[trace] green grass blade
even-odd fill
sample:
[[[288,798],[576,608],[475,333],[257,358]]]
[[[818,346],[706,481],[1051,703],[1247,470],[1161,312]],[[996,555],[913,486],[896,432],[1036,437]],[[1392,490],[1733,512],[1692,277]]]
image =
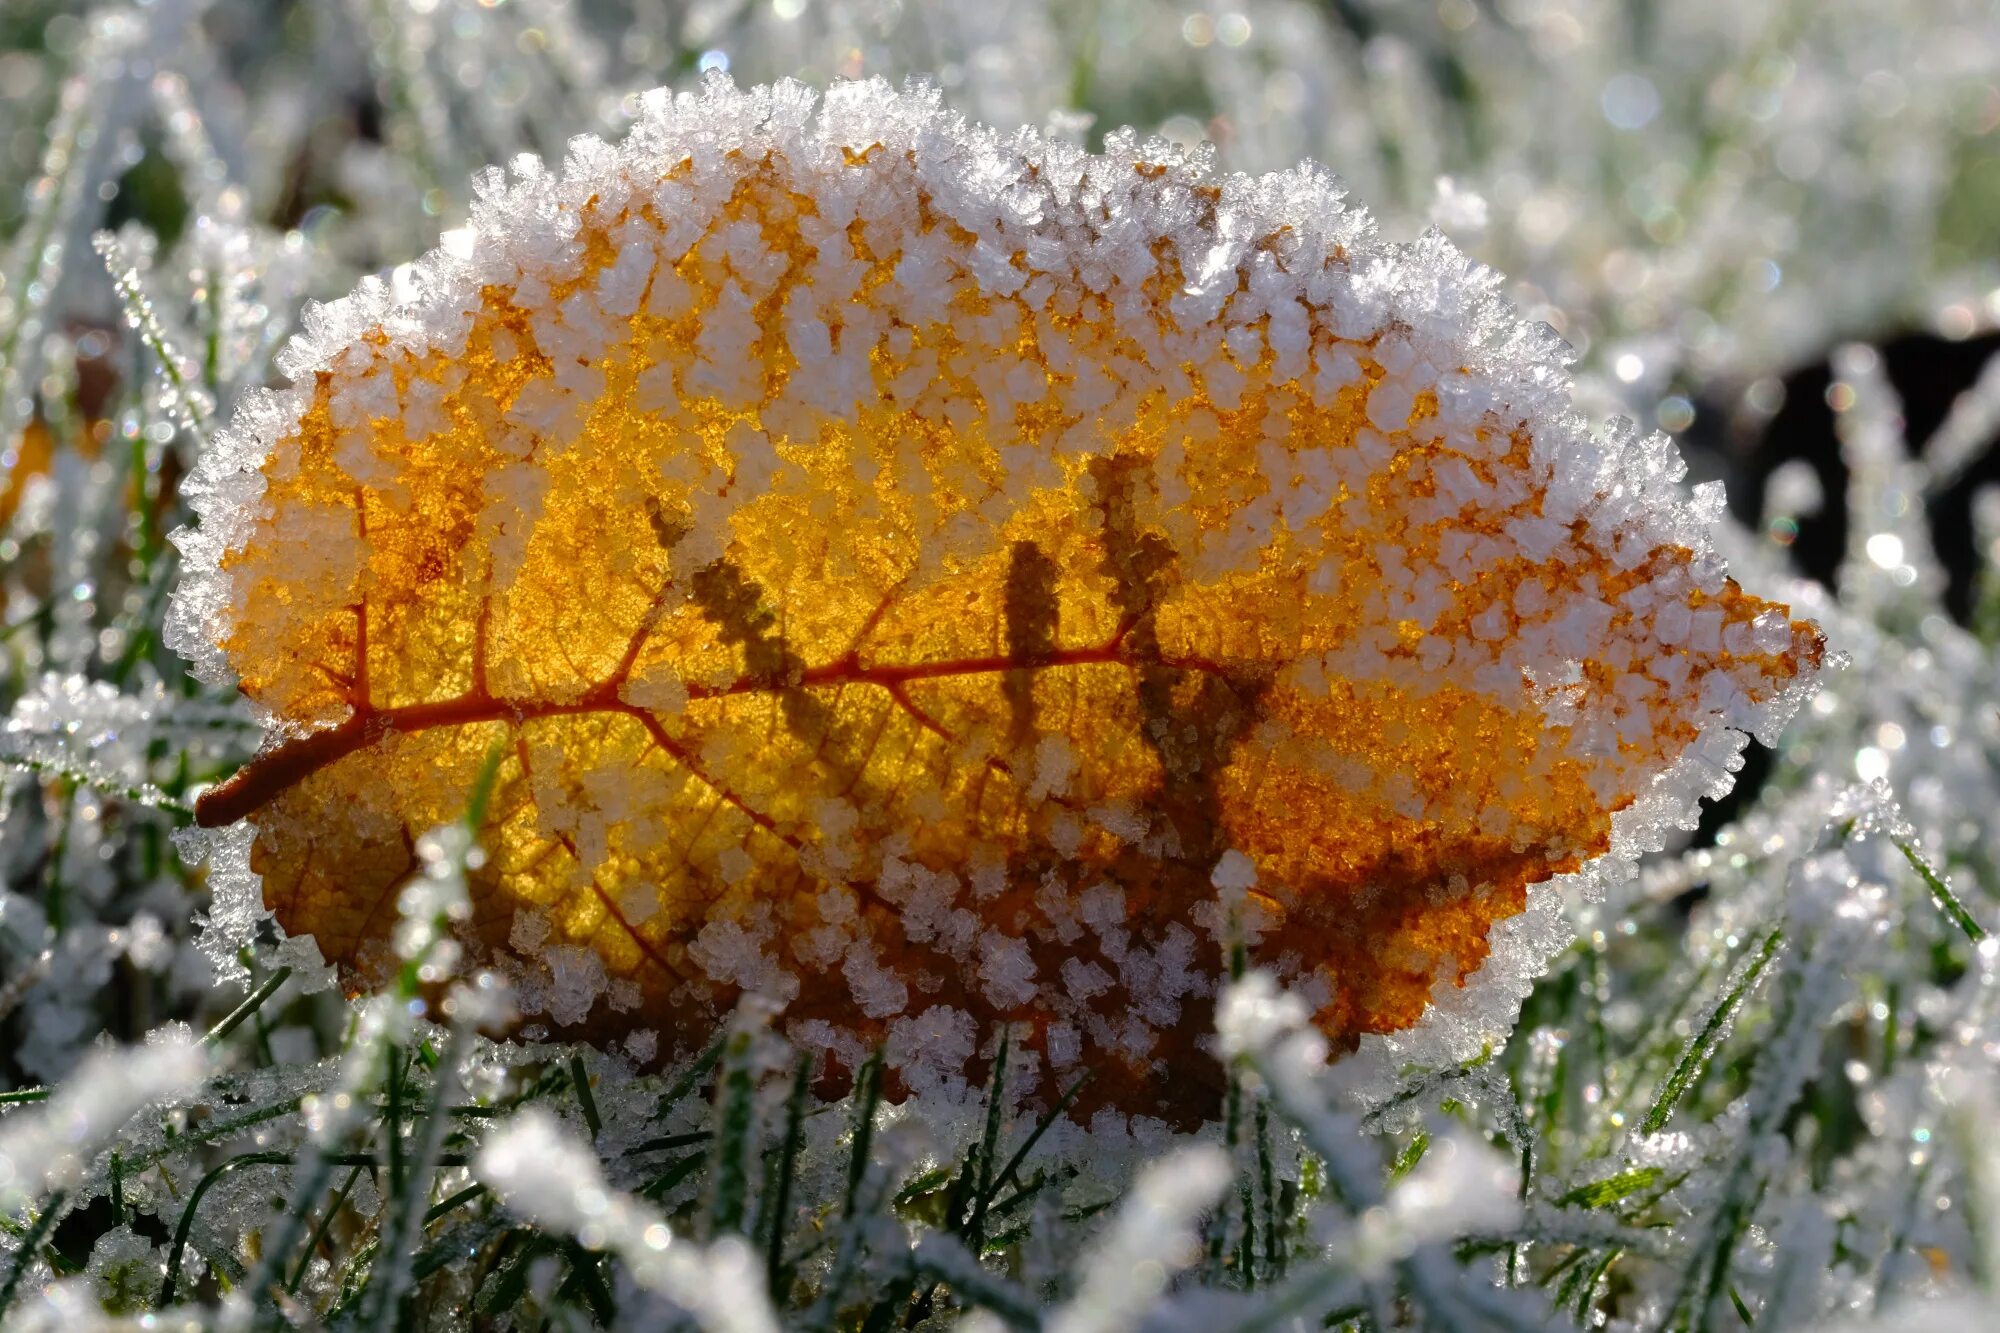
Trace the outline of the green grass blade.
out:
[[[978,1174],[972,1210],[965,1229],[965,1235],[973,1253],[977,1253],[982,1239],[986,1217],[994,1192],[994,1159],[997,1153],[1004,1106],[1005,1070],[1011,1047],[1011,1030],[1003,1024],[989,1086],[984,1129],[978,1153]]]
[[[1674,1067],[1661,1087],[1639,1127],[1641,1134],[1655,1134],[1665,1127],[1677,1106],[1704,1068],[1738,1012],[1767,969],[1782,943],[1782,929],[1772,929],[1740,975],[1698,1030],[1690,1037]]]
[[[291,975],[292,969],[288,966],[281,966],[203,1037],[203,1043],[211,1047],[225,1040],[241,1024],[259,1011]]]
[[[299,1258],[284,1288],[288,1295],[296,1294],[309,1268],[311,1258],[325,1238],[353,1188],[365,1168],[357,1165],[350,1169],[348,1176],[327,1206]],[[322,1172],[320,1178],[322,1182],[326,1173]],[[307,1197],[305,1192],[301,1192],[301,1197]]]
[[[784,1258],[784,1243],[787,1234],[793,1184],[802,1142],[804,1111],[810,1092],[812,1062],[810,1056],[802,1053],[796,1061],[792,1088],[787,1104],[784,1138],[775,1182],[768,1201],[766,1225],[767,1238],[766,1265],[767,1288],[775,1302],[782,1302],[789,1278]]]
[[[1064,1113],[1093,1077],[1093,1071],[1086,1069],[1064,1092],[1053,1107],[1038,1120],[1034,1128],[1013,1155],[995,1180],[993,1187],[996,1193],[1015,1180],[1020,1169],[1034,1148],[1045,1134]]]
[[[748,1167],[753,1116],[754,1072],[749,1061],[753,1040],[751,1032],[739,1029],[731,1035],[726,1049],[723,1081],[718,1092],[716,1152],[709,1228],[712,1236],[743,1232],[748,1183]]]
[[[36,1252],[52,1232],[64,1211],[68,1196],[59,1190],[50,1196],[45,1206],[22,1240],[5,1283],[0,1285],[0,1319],[11,1306],[23,1275],[34,1262]]]
[[[602,1131],[602,1124],[597,1105],[591,1090],[587,1072],[581,1054],[573,1054],[568,1063],[568,1067],[573,1091],[593,1142]]]
[[[288,1152],[253,1152],[229,1159],[217,1165],[201,1177],[183,1209],[172,1240],[165,1274],[158,1303],[162,1308],[174,1304],[179,1276],[188,1240],[199,1205],[208,1190],[224,1176],[238,1169],[252,1165],[290,1165],[294,1156]]]
[[[1912,843],[1898,839],[1895,844],[1928,887],[1934,900],[1942,910],[1973,943],[1980,943],[1987,939],[1989,934],[1945,880],[1915,849]]]

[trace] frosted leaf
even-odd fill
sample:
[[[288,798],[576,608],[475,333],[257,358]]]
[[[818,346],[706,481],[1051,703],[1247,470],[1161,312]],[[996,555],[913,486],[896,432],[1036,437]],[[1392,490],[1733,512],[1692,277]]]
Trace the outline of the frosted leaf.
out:
[[[399,279],[308,310],[284,365],[295,387],[248,395],[188,482],[196,512],[171,632],[211,678],[231,674],[271,721],[266,750],[199,803],[204,824],[251,819],[266,901],[364,983],[395,953],[379,942],[423,831],[457,819],[488,753],[502,755],[462,936],[566,1029],[610,1037],[644,1025],[668,1055],[696,1049],[739,993],[763,994],[830,1028],[827,1051],[902,1045],[901,1080],[952,1096],[977,1078],[974,1034],[1014,1020],[1039,1059],[1078,1038],[1098,1075],[1084,1099],[1194,1123],[1217,1109],[1223,1082],[1200,1056],[1232,909],[1255,962],[1282,969],[1336,1049],[1374,1038],[1457,1051],[1501,1027],[1559,932],[1540,900],[1617,876],[1727,783],[1742,731],[1769,736],[1811,688],[1822,654],[1816,630],[1730,584],[1709,544],[1720,492],[1686,494],[1672,445],[1622,424],[1594,437],[1566,403],[1562,353],[1440,235],[1384,243],[1322,171],[1221,177],[1202,156],[1116,134],[1098,156],[1026,132],[1004,138],[880,83],[739,90],[716,78],[694,94],[649,96],[623,144],[579,140],[559,173],[530,162],[483,180],[469,229]],[[1115,983],[1084,1003],[1063,964],[1082,957]],[[616,981],[639,987],[637,1007],[594,1003]]]

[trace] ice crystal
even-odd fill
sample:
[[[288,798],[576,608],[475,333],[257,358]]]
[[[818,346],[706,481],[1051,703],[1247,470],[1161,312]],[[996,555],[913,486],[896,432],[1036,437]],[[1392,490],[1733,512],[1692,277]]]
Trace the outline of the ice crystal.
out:
[[[1071,1305],[1055,1314],[1047,1325],[1056,1333],[1120,1333],[1135,1326],[1147,1306],[1156,1300],[1173,1274],[1197,1261],[1201,1247],[1193,1225],[1229,1181],[1228,1163],[1212,1148],[1194,1148],[1181,1151],[1147,1168],[1135,1181],[1124,1205],[1089,1264],[1090,1277]]]
[[[479,1158],[478,1173],[502,1195],[509,1207],[548,1226],[572,1233],[588,1248],[613,1248],[626,1258],[639,1282],[694,1313],[707,1333],[773,1333],[778,1326],[766,1301],[749,1282],[752,1257],[742,1240],[728,1237],[705,1249],[675,1236],[659,1213],[611,1189],[603,1182],[594,1156],[568,1136],[544,1113],[530,1110],[489,1139]]]

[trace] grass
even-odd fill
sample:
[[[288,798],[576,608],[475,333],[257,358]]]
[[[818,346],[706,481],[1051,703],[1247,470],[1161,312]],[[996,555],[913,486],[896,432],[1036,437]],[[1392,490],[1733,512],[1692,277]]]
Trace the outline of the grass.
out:
[[[138,1060],[150,1039],[197,1046],[201,1072],[176,1093],[91,1132],[73,1162],[38,1148],[27,1188],[0,1173],[0,1328],[49,1326],[65,1291],[108,1319],[175,1310],[206,1326],[357,1329],[662,1327],[663,1303],[601,1226],[548,1224],[481,1174],[481,1153],[529,1111],[553,1116],[602,1173],[575,1186],[602,1210],[643,1215],[740,1287],[745,1322],[765,1303],[785,1327],[857,1333],[950,1325],[978,1311],[1007,1328],[1114,1329],[1142,1316],[1227,1329],[1629,1327],[1677,1333],[1891,1316],[1921,1295],[1995,1301],[1994,984],[1996,668],[1992,561],[1973,571],[1980,615],[1961,626],[1935,591],[1922,478],[1896,480],[1923,442],[1899,440],[1843,501],[1856,533],[1894,524],[1913,577],[1853,555],[1823,593],[1788,584],[1782,549],[1744,537],[1744,576],[1806,596],[1857,660],[1767,756],[1768,776],[1728,817],[1567,913],[1577,937],[1535,980],[1511,1033],[1461,1063],[1426,1067],[1371,1052],[1325,1071],[1274,1042],[1228,1056],[1224,1112],[1197,1156],[1145,1177],[1147,1150],[1109,1130],[1091,1147],[1064,1125],[1092,1072],[1024,1100],[1007,1073],[1012,1030],[981,1033],[990,1077],[954,1115],[927,1120],[898,1104],[886,1052],[873,1052],[842,1096],[825,1098],[820,1066],[747,1010],[691,1059],[645,1074],[614,1050],[486,1037],[446,957],[448,894],[410,919],[415,944],[391,986],[352,998],[312,987],[308,963],[257,933],[221,949],[242,984],[213,985],[193,918],[210,908],[208,870],[175,854],[199,795],[248,757],[259,728],[229,693],[194,681],[163,640],[187,468],[232,396],[269,378],[278,333],[307,294],[346,291],[354,264],[407,256],[479,147],[421,42],[416,8],[385,4],[365,32],[382,143],[347,125],[338,172],[309,155],[257,178],[252,216],[225,214],[216,144],[146,112],[123,169],[85,149],[123,99],[166,96],[113,78],[116,35],[37,25],[21,51],[46,77],[23,126],[47,124],[30,163],[10,166],[0,357],[11,397],[0,415],[0,699],[11,719],[0,741],[0,1152],[65,1114],[80,1055],[100,1040]],[[573,73],[518,133],[558,148],[586,100]],[[1856,458],[1855,414],[1895,408],[1888,382],[1856,374],[1840,423]],[[122,221],[98,308],[84,287],[91,225]],[[1061,74],[1085,98],[1108,86],[1096,29]],[[1864,750],[1888,763],[1894,799],[1850,782]],[[525,58],[547,79],[564,34],[553,18]],[[446,844],[438,883],[461,882],[475,844]],[[364,197],[374,167],[411,188]],[[497,754],[464,822],[480,828]],[[207,229],[172,221],[205,199]]]

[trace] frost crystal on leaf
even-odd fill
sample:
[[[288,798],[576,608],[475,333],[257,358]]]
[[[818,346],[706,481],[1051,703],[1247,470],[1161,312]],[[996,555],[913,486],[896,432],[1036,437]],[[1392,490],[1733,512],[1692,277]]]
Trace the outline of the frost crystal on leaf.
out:
[[[737,89],[718,77],[696,95],[649,94],[622,145],[578,138],[559,172],[528,156],[482,174],[470,230],[398,279],[308,311],[281,363],[293,386],[248,394],[200,461],[170,633],[209,679],[235,678],[269,718],[266,750],[199,804],[204,825],[250,819],[266,904],[362,981],[394,962],[384,940],[425,831],[456,820],[489,753],[501,755],[463,938],[571,1032],[657,1031],[662,1055],[694,1051],[743,992],[786,1002],[785,1028],[834,1053],[885,1042],[902,1090],[964,1091],[999,1020],[1037,1062],[1099,1070],[1075,1114],[1106,1105],[1195,1123],[1220,1105],[1221,1072],[1199,1054],[1232,937],[1315,1006],[1314,1022],[1338,1048],[1419,1025],[1456,1051],[1506,1022],[1558,924],[1530,889],[1579,874],[1614,877],[1728,782],[1744,732],[1770,737],[1811,687],[1822,653],[1816,630],[1730,583],[1708,541],[1720,493],[1683,494],[1673,447],[1622,426],[1596,437],[1569,407],[1561,352],[1441,236],[1389,244],[1320,168],[1228,178],[1167,142],[1114,133],[1101,156],[1025,131],[1001,136],[883,83]],[[638,986],[629,1014],[602,998]]]

